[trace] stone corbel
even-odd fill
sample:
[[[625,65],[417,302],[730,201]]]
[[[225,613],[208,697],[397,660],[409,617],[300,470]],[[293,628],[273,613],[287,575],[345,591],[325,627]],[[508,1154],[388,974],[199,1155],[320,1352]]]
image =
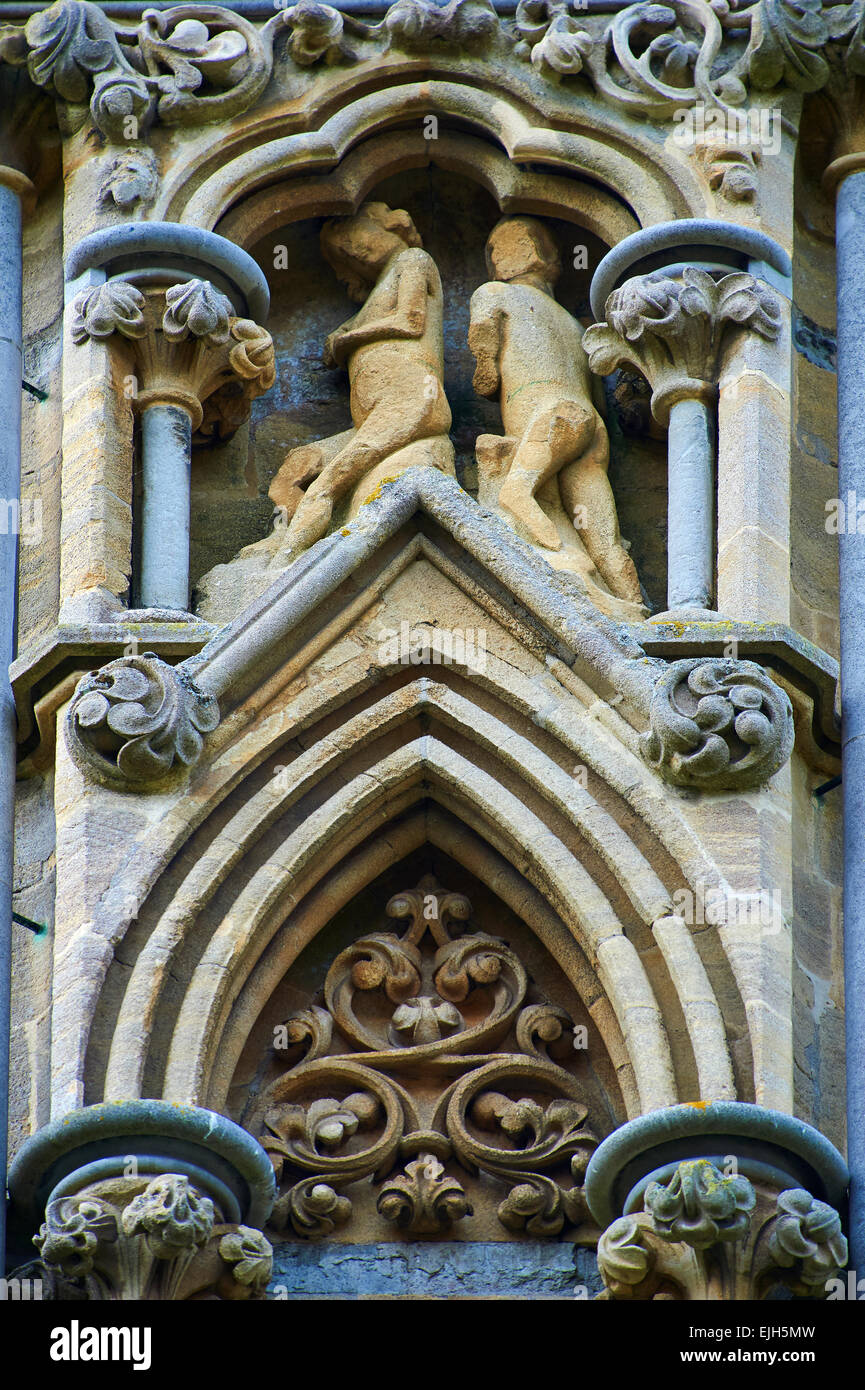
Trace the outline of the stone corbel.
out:
[[[651,228],[626,239],[602,260],[592,282],[592,308],[599,321],[585,332],[584,344],[592,371],[605,375],[622,366],[638,370],[652,386],[651,409],[656,422],[668,429],[668,607],[671,615],[711,614],[714,583],[715,460],[717,448],[716,404],[719,380],[728,339],[735,330],[745,330],[770,343],[778,339],[783,321],[780,300],[765,279],[786,273],[790,261],[771,239],[733,224],[694,220]]]
[[[40,1227],[32,1239],[40,1254],[16,1273],[42,1281],[42,1298],[94,1301],[143,1300],[165,1301],[263,1299],[272,1268],[272,1248],[261,1231],[273,1203],[273,1175],[268,1157],[245,1131],[211,1112],[154,1101],[139,1101],[113,1106],[97,1106],[72,1113],[42,1130],[21,1149],[10,1173],[9,1187],[18,1224]]]
[[[792,1117],[731,1101],[697,1107],[677,1106],[639,1118],[618,1130],[592,1155],[585,1188],[593,1215],[605,1229],[598,1246],[598,1265],[607,1290],[601,1297],[618,1300],[738,1301],[763,1299],[779,1286],[802,1298],[825,1298],[831,1282],[846,1263],[848,1251],[837,1207],[843,1205],[847,1174],[842,1158],[821,1134]],[[676,1150],[694,1155],[670,1159]]]
[[[666,781],[674,785],[713,791],[728,789],[742,790],[762,785],[788,761],[796,737],[790,698],[757,663],[745,660],[696,658],[672,662],[656,684],[650,707],[650,726],[639,742],[643,759]]]

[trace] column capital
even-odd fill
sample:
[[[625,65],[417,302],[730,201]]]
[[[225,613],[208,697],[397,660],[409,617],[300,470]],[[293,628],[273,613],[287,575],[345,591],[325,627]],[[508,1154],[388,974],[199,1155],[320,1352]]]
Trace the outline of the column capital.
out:
[[[608,1299],[746,1300],[765,1297],[774,1286],[785,1285],[799,1296],[825,1297],[828,1283],[847,1262],[847,1246],[837,1208],[843,1208],[848,1174],[844,1160],[823,1135],[795,1117],[748,1104],[724,1101],[675,1106],[643,1116],[617,1129],[594,1151],[586,1175],[586,1196],[592,1214],[604,1230],[597,1251]]]
[[[210,281],[193,278],[169,286],[147,286],[143,291],[130,279],[110,279],[78,293],[71,307],[71,335],[75,344],[120,336],[130,341],[137,375],[131,403],[139,412],[154,404],[180,405],[190,413],[193,429],[224,438],[234,432],[247,416],[252,399],[269,389],[275,381],[275,359],[271,335],[251,319],[237,317],[230,299]]]
[[[661,425],[668,425],[671,408],[681,400],[715,401],[722,349],[727,332],[735,328],[746,328],[773,342],[780,335],[781,307],[772,289],[747,272],[715,273],[700,266],[688,265],[631,277],[608,295],[603,306],[604,321],[587,328],[583,341],[592,372],[605,375],[621,365],[633,366],[646,377],[653,389],[651,404],[653,414]]]

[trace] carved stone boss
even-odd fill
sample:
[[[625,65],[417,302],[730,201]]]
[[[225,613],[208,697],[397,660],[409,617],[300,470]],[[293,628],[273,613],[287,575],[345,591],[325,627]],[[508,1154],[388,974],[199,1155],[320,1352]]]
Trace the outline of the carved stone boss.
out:
[[[277,1058],[293,1053],[287,1070],[252,1100],[243,1124],[271,1155],[279,1189],[271,1224],[305,1237],[322,1237],[351,1220],[360,1185],[373,1184],[374,1209],[385,1233],[390,1225],[416,1235],[442,1234],[471,1214],[479,1192],[493,1181],[499,1222],[507,1230],[545,1237],[588,1220],[580,1179],[598,1139],[586,1123],[588,1112],[578,1080],[549,1054],[573,1056],[571,1022],[563,1010],[547,1003],[527,1003],[528,976],[516,954],[501,940],[471,929],[469,900],[425,878],[415,890],[398,894],[387,903],[388,916],[406,925],[403,935],[383,931],[360,938],[335,958],[324,983],[324,1002],[292,1016],[277,1034]],[[500,1051],[512,1029],[516,1045]]]
[[[629,279],[609,295],[604,306],[605,321],[587,329],[583,341],[592,371],[605,375],[622,365],[637,368],[652,385],[651,409],[657,421],[668,428],[668,608],[673,613],[711,611],[713,590],[716,432],[715,405],[722,352],[727,334],[740,327],[773,342],[780,334],[781,316],[778,298],[768,286],[745,272],[723,274],[688,265],[680,273],[661,271]]]
[[[78,294],[73,301],[71,327],[73,343],[122,336],[132,344],[136,387],[133,403],[141,418],[142,466],[141,565],[137,591],[141,607],[186,611],[188,604],[190,473],[192,434],[196,429],[206,437],[224,437],[236,430],[247,414],[252,399],[270,387],[275,379],[274,349],[270,334],[251,319],[236,316],[231,301],[207,279],[193,278],[168,287],[141,289],[124,279],[110,279]]]

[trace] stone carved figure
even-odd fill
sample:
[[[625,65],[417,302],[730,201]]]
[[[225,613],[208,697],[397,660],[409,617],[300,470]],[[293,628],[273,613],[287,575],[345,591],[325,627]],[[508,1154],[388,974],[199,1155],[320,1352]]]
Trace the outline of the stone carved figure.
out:
[[[540,221],[523,216],[504,218],[494,228],[487,242],[487,265],[492,278],[472,295],[469,344],[477,362],[473,387],[483,396],[499,395],[504,436],[481,435],[476,446],[482,499],[500,510],[538,545],[558,556],[558,567],[574,569],[596,586],[639,607],[642,601],[635,567],[621,540],[613,495],[607,475],[609,449],[606,428],[592,401],[589,372],[579,323],[554,299],[553,290],[562,268],[553,239]]]
[[[273,562],[282,565],[326,534],[335,504],[361,482],[366,496],[383,478],[397,476],[413,466],[433,466],[453,476],[455,455],[448,434],[452,418],[443,387],[442,287],[439,273],[408,213],[371,201],[351,218],[330,220],[321,231],[322,253],[362,309],[330,334],[325,345],[324,362],[346,368],[350,382],[353,429],[291,451],[271,486],[270,496],[291,518],[285,543]]]

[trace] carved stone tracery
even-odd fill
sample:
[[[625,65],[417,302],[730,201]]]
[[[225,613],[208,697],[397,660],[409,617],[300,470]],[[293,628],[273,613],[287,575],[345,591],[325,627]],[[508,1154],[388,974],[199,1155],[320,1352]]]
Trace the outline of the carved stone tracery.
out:
[[[280,1189],[271,1224],[305,1237],[326,1236],[353,1219],[352,1189],[362,1182],[375,1184],[376,1210],[382,1221],[414,1235],[439,1235],[472,1213],[478,1194],[495,1188],[498,1220],[507,1231],[547,1237],[589,1222],[580,1182],[597,1138],[587,1122],[588,1108],[578,1081],[549,1054],[571,1053],[569,1017],[562,1010],[544,1002],[528,1003],[529,978],[517,955],[503,941],[471,928],[469,901],[428,879],[389,900],[387,914],[407,926],[402,935],[380,931],[360,938],[335,958],[324,984],[325,1009],[315,1005],[289,1018],[279,1042],[306,1051],[253,1101],[243,1123],[271,1155]],[[500,1050],[510,1034],[515,1041],[510,1050]]]

